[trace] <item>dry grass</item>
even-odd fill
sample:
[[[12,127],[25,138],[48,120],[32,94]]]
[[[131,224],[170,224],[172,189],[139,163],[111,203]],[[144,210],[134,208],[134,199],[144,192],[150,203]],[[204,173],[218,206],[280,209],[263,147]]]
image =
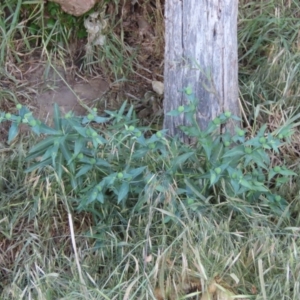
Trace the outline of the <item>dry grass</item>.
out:
[[[297,299],[300,292],[299,279],[299,229],[286,218],[282,218],[280,226],[269,222],[264,218],[248,218],[220,215],[221,210],[212,206],[210,215],[189,214],[182,205],[183,215],[180,219],[166,210],[158,209],[153,203],[148,206],[146,216],[140,212],[129,217],[126,211],[120,213],[122,222],[115,223],[113,215],[111,223],[92,220],[90,214],[72,212],[72,199],[65,196],[64,187],[48,176],[42,180],[32,175],[25,175],[18,161],[22,163],[22,147],[18,153],[9,158],[2,156],[0,168],[5,170],[6,180],[2,182],[2,192],[0,196],[1,244],[0,264],[1,268],[1,299],[175,299],[200,299],[201,292],[208,290],[211,294],[224,289],[247,299]],[[166,224],[163,221],[165,216],[171,216],[172,221]],[[70,211],[72,218],[68,217]]]
[[[300,292],[299,179],[282,186],[282,191],[291,204],[291,218],[283,216],[274,221],[260,215],[252,216],[223,215],[221,206],[211,206],[209,215],[188,214],[182,204],[182,218],[178,218],[169,211],[157,206],[153,198],[146,210],[132,215],[127,211],[118,210],[105,221],[93,218],[91,213],[80,213],[75,210],[71,193],[65,193],[66,187],[47,171],[41,175],[24,173],[28,143],[25,139],[11,147],[0,142],[0,258],[0,298],[4,300],[21,299],[158,299],[200,299],[205,291],[215,295],[220,290],[228,290],[244,299],[289,299],[298,300]],[[299,35],[298,20],[300,8],[297,1],[280,2],[276,1],[253,2],[244,0],[239,2],[240,97],[244,107],[244,119],[249,132],[255,132],[261,123],[266,123],[272,131],[284,125],[293,127],[292,144],[281,149],[280,157],[273,157],[274,165],[281,161],[290,166],[299,174],[299,109],[297,101],[299,97]],[[108,40],[107,47],[94,49],[93,55],[83,60],[77,71],[92,74],[105,73],[117,90],[124,88],[122,82],[126,79],[139,80],[143,92],[132,88],[129,92],[137,98],[148,90],[150,80],[161,80],[164,42],[163,1],[142,1],[140,7],[135,6],[135,14],[131,15],[128,1],[115,0],[110,3],[107,10],[111,23],[107,30]],[[19,102],[30,104],[35,91],[23,81],[23,64],[26,59],[25,54],[49,44],[54,36],[49,35],[42,45],[32,44],[33,38],[27,31],[26,22],[41,18],[42,4],[37,4],[33,14],[25,16],[25,20],[19,22],[16,16],[21,10],[19,4],[5,25],[1,14],[0,57],[1,64],[0,107],[5,110]],[[47,52],[45,46],[41,58],[45,60],[55,57],[64,61],[67,50],[59,47]],[[169,216],[172,220],[165,224],[165,216]]]

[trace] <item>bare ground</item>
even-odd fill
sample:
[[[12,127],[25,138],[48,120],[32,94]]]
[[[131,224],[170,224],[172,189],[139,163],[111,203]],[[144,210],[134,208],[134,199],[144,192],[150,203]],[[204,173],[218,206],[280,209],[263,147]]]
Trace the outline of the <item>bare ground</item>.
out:
[[[29,107],[36,117],[47,123],[51,123],[54,102],[58,104],[62,112],[72,111],[77,115],[85,115],[87,107],[97,107],[100,114],[105,109],[117,110],[125,100],[134,105],[139,117],[152,123],[155,115],[156,120],[162,116],[162,98],[153,92],[151,82],[155,80],[163,82],[163,57],[164,53],[163,36],[163,27],[162,9],[157,10],[153,1],[143,3],[139,6],[132,6],[129,2],[121,1],[117,17],[125,21],[113,29],[118,37],[121,33],[121,25],[124,36],[124,41],[129,47],[139,49],[132,72],[129,73],[129,77],[124,81],[116,81],[104,71],[98,68],[92,76],[82,72],[80,64],[74,63],[80,61],[78,54],[83,56],[85,51],[84,46],[86,41],[82,40],[74,41],[69,49],[74,49],[63,63],[58,59],[49,60],[40,48],[35,49],[32,53],[24,53],[21,64],[8,58],[5,67],[11,78],[0,77],[0,87],[8,91],[8,101],[0,102],[0,106],[2,110],[14,112],[15,103],[20,103]],[[0,130],[0,137],[3,141],[7,138],[8,127],[1,125]],[[109,15],[116,7],[111,3],[106,10]],[[160,16],[153,15],[154,12],[160,12]],[[9,97],[10,93],[14,93],[16,97]],[[160,17],[160,22],[156,21]],[[27,131],[23,129],[23,133]]]

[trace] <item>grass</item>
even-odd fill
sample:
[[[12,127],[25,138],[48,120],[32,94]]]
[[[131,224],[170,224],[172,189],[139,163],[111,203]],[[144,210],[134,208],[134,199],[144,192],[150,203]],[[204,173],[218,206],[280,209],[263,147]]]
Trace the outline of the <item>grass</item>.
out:
[[[228,287],[240,295],[248,295],[247,299],[264,299],[262,294],[268,295],[267,299],[297,299],[300,291],[299,282],[300,253],[299,236],[296,225],[283,218],[281,226],[276,226],[263,217],[247,218],[222,215],[222,210],[212,205],[210,213],[205,215],[196,214],[192,215],[183,211],[184,217],[178,219],[169,211],[159,208],[153,198],[147,207],[148,214],[137,213],[130,216],[125,212],[120,211],[117,216],[111,216],[113,220],[120,219],[119,224],[113,223],[93,222],[90,214],[72,212],[70,219],[68,215],[71,199],[65,195],[63,185],[45,177],[42,181],[33,174],[29,175],[23,173],[23,161],[26,150],[21,146],[11,155],[1,155],[1,170],[5,170],[6,180],[2,179],[1,208],[0,212],[1,226],[1,299],[155,299],[154,294],[165,293],[177,300],[195,286],[207,287],[214,279],[222,286]],[[171,215],[173,220],[166,224],[162,221],[166,215]]]
[[[158,207],[152,198],[147,207],[148,213],[143,214],[139,212],[129,216],[127,212],[118,211],[117,216],[111,216],[112,222],[93,222],[90,214],[71,212],[71,219],[68,215],[71,199],[65,195],[63,184],[52,180],[47,176],[42,180],[33,174],[29,175],[23,173],[23,161],[26,150],[20,145],[12,155],[1,155],[1,170],[5,170],[5,181],[2,177],[2,185],[0,217],[1,223],[1,299],[156,299],[154,295],[167,294],[173,299],[181,299],[188,292],[196,294],[195,286],[205,288],[214,281],[240,295],[247,295],[247,299],[297,299],[300,292],[299,279],[300,256],[299,234],[296,225],[284,217],[279,227],[262,217],[248,218],[222,215],[222,209],[211,205],[209,214],[188,214],[183,208],[183,216],[179,219],[169,211]],[[171,215],[173,221],[164,224],[163,220],[166,215]],[[183,299],[197,299],[190,296]],[[119,219],[119,224],[112,221]]]
[[[299,62],[299,42],[298,27],[299,3],[295,1],[291,1],[286,5],[277,1],[264,1],[259,3],[242,1],[240,5],[238,38],[239,36],[240,82],[241,94],[245,101],[254,107],[258,104],[271,103],[280,103],[284,108],[293,107],[295,111],[298,107],[297,98],[299,94],[299,88],[297,83],[299,80],[297,69]]]
[[[26,166],[25,157],[29,147],[35,142],[30,138],[25,137],[10,147],[0,140],[0,299],[157,299],[201,299],[200,292],[209,289],[231,291],[242,299],[299,299],[300,290],[299,179],[284,185],[282,189],[290,203],[292,216],[274,219],[261,215],[236,215],[224,210],[222,205],[210,205],[204,214],[187,212],[184,205],[179,201],[180,219],[166,206],[159,205],[157,199],[149,197],[144,210],[133,212],[122,208],[112,209],[105,220],[95,218],[91,212],[78,212],[65,183],[58,181],[51,171],[42,173],[23,173]],[[259,124],[265,122],[273,129],[290,122],[294,124],[295,134],[290,145],[276,159],[282,160],[299,173],[298,160],[298,139],[299,55],[298,19],[300,8],[297,0],[285,5],[278,1],[249,2],[245,0],[239,2],[240,97],[244,105],[245,123],[249,130],[255,131]],[[0,18],[0,67],[1,71],[0,107],[5,110],[19,102],[30,102],[32,95],[30,87],[21,84],[19,65],[24,54],[36,50],[39,46],[43,51],[40,59],[47,59],[53,56],[44,54],[48,51],[63,61],[70,41],[63,26],[58,22],[50,31],[45,22],[34,36],[27,29],[27,23],[43,24],[41,13],[44,3],[36,2],[35,9],[20,22],[18,18],[22,11],[21,1],[3,3]],[[83,61],[82,70],[92,75],[100,71],[100,65],[113,80],[129,76],[131,71],[138,67],[137,52],[121,38],[125,32],[121,22],[113,21],[107,32],[109,44],[105,48],[97,49]],[[155,1],[159,10],[147,9],[146,18],[158,34],[157,53],[159,58],[163,34],[162,8],[159,1]],[[56,42],[58,33],[62,38],[63,44]],[[117,11],[111,16],[111,20],[117,20]],[[38,38],[43,37],[42,44],[37,45]],[[56,45],[48,50],[50,44]],[[145,0],[146,7],[151,7]],[[119,2],[112,3],[117,7]]]
[[[51,170],[40,173],[24,173],[26,149],[34,141],[24,139],[14,147],[5,149],[1,153],[1,192],[0,196],[1,244],[0,262],[1,268],[1,299],[196,299],[200,297],[200,291],[213,289],[230,291],[247,299],[297,299],[299,292],[299,220],[283,215],[276,220],[258,213],[250,215],[233,213],[224,209],[227,203],[207,204],[204,213],[189,210],[179,199],[176,215],[168,202],[161,206],[159,196],[151,198],[152,193],[149,189],[147,202],[137,211],[128,209],[129,207],[110,209],[113,204],[103,205],[102,218],[90,212],[79,212],[75,210],[72,193],[66,194],[66,182],[58,180]],[[172,198],[171,188],[164,195],[165,199]]]

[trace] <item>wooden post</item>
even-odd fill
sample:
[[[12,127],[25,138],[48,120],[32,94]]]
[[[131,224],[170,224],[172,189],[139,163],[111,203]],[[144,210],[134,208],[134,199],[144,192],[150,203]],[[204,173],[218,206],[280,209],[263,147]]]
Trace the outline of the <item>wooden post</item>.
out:
[[[177,117],[166,116],[166,113],[186,103],[186,99],[182,91],[185,87],[190,86],[199,101],[197,117],[201,128],[205,128],[208,122],[224,111],[228,110],[239,116],[240,111],[238,99],[238,72],[237,27],[238,0],[166,0],[165,15],[165,59],[164,82],[165,87],[164,106],[165,119],[163,127],[169,129],[169,135],[182,134],[176,129],[180,125],[187,125],[183,116]]]

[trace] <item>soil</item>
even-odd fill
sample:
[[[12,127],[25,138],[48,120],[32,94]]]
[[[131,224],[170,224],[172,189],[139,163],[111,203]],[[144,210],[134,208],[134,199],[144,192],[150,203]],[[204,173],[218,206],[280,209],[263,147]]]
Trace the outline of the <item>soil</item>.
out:
[[[80,102],[90,107],[95,106],[95,102],[100,99],[109,89],[109,83],[100,77],[95,77],[88,80],[78,77],[74,79],[69,77],[65,70],[59,67],[53,68],[49,72],[46,80],[41,79],[45,73],[45,66],[40,63],[35,72],[30,74],[27,79],[30,85],[35,87],[38,92],[37,93],[33,100],[36,104],[37,108],[35,114],[38,118],[47,122],[49,118],[51,119],[53,112],[53,104],[57,103],[63,113],[66,113],[72,111],[77,115],[84,115],[87,111]]]
[[[163,28],[149,22],[149,15],[154,11],[152,1],[140,6],[133,6],[127,1],[121,2],[122,9],[117,17],[123,20],[122,27],[124,34],[124,41],[128,46],[139,50],[134,70],[125,81],[121,82],[116,81],[100,69],[92,75],[88,75],[81,71],[81,65],[76,63],[81,60],[78,53],[83,57],[85,50],[85,40],[77,40],[69,47],[77,50],[71,51],[63,65],[59,59],[50,60],[45,55],[42,48],[36,48],[33,52],[22,54],[22,61],[17,63],[8,57],[5,68],[12,78],[0,77],[0,89],[6,90],[18,95],[17,99],[10,99],[0,103],[0,110],[10,111],[14,112],[15,103],[20,103],[30,108],[36,117],[50,125],[53,114],[53,104],[57,103],[64,114],[72,110],[76,115],[85,115],[88,107],[97,107],[100,114],[105,109],[117,110],[125,100],[134,105],[139,117],[145,121],[149,119],[149,123],[153,122],[153,116],[162,117],[162,97],[155,93],[152,88],[152,80],[163,81],[163,56],[164,52],[163,37]],[[8,127],[0,124],[0,142],[7,139]],[[118,37],[121,33],[121,24],[113,29]],[[106,10],[108,14],[116,8],[111,3]],[[28,131],[24,126],[20,132]]]

